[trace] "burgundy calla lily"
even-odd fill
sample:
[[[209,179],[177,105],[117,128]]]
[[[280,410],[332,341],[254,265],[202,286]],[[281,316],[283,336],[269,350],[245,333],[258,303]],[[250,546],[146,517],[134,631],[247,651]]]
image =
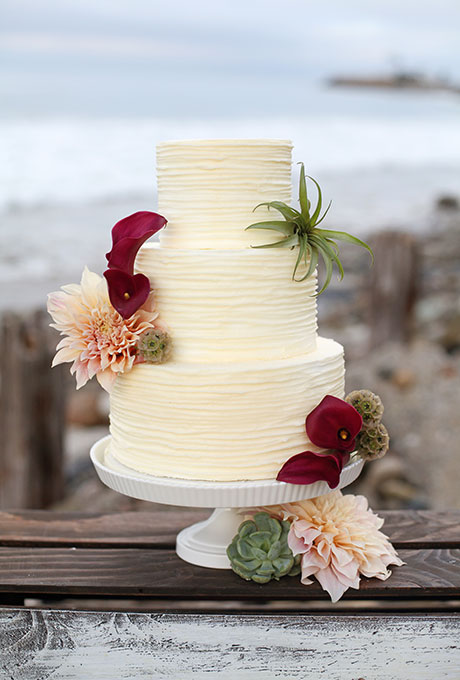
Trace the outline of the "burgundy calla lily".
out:
[[[112,230],[112,250],[106,254],[109,269],[115,269],[132,274],[134,269],[134,262],[139,249],[147,239],[157,232],[166,225],[167,220],[157,213],[145,211],[139,211],[123,219],[116,223]]]
[[[356,409],[345,401],[328,394],[313,411],[306,417],[306,428],[307,434],[312,443],[321,448],[328,449],[334,449],[343,452],[352,452],[355,447],[355,438],[362,428],[362,418]]]
[[[309,484],[319,481],[326,481],[331,489],[336,488],[340,480],[340,475],[344,465],[348,460],[349,456],[336,451],[325,454],[321,454],[310,451],[307,451],[293,456],[282,467],[277,476],[277,480],[287,482],[293,484]]]
[[[150,291],[150,281],[145,275],[141,274],[134,275],[115,269],[109,269],[104,272],[104,276],[107,281],[110,301],[112,305],[124,319],[131,317],[144,303],[148,298]]]

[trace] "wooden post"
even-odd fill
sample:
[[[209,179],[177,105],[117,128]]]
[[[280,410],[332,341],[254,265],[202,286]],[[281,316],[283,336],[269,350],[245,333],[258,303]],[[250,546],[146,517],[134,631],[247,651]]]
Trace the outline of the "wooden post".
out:
[[[56,344],[56,333],[49,328],[49,318],[44,309],[27,314],[5,313],[0,324],[0,508],[43,508],[62,497],[63,485],[63,467],[62,463],[65,410],[65,382],[61,365],[51,371],[51,363]]]
[[[377,235],[372,242],[375,258],[370,289],[369,300],[370,344],[373,349],[389,341],[407,343],[412,337],[414,321],[414,309],[418,291],[418,250],[415,238],[411,235],[403,232],[386,231]]]

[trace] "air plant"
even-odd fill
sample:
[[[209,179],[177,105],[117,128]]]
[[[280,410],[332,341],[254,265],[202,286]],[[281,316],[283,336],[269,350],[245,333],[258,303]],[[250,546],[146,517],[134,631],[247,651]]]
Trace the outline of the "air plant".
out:
[[[313,274],[317,265],[320,255],[324,262],[326,270],[326,277],[323,285],[318,295],[322,293],[328,286],[331,280],[334,262],[342,280],[344,272],[339,256],[339,249],[336,241],[342,241],[363,247],[370,252],[373,262],[373,252],[369,245],[357,238],[345,232],[319,228],[318,225],[323,221],[331,205],[331,201],[321,216],[322,204],[322,194],[320,186],[314,178],[305,175],[304,163],[300,163],[299,199],[300,211],[280,201],[265,202],[258,205],[253,210],[265,205],[269,209],[273,208],[281,214],[284,220],[270,220],[251,224],[245,229],[271,229],[283,234],[284,238],[276,242],[252,247],[257,248],[282,248],[299,249],[292,276],[294,281],[303,281]],[[306,176],[314,183],[317,189],[317,204],[311,213],[311,203],[307,196],[307,189]],[[302,277],[296,277],[301,262],[305,264],[307,271]]]

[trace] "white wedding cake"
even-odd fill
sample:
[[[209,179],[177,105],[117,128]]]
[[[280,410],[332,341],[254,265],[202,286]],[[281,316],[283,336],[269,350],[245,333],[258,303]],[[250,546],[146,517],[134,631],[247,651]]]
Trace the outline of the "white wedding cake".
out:
[[[255,221],[254,208],[261,203],[276,200],[291,203],[291,142],[282,140],[211,140],[161,143],[157,148],[158,210],[169,222],[160,233],[159,244],[145,244],[137,255],[135,270],[149,277],[160,319],[167,327],[172,340],[172,356],[159,366],[141,362],[117,377],[110,396],[111,457],[129,468],[154,475],[188,479],[222,481],[274,479],[287,459],[307,449],[318,450],[307,438],[304,419],[326,395],[344,397],[344,366],[342,345],[317,335],[316,274],[299,283],[291,278],[297,250],[288,248],[259,249],[250,247],[279,240],[279,234],[266,230],[244,230]],[[273,211],[261,206],[256,212],[256,220],[273,219]]]

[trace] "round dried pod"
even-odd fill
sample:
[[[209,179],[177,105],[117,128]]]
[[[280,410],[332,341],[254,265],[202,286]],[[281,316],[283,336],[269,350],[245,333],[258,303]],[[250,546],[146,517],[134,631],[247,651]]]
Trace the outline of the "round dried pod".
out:
[[[384,409],[382,401],[380,397],[368,390],[363,389],[353,391],[346,396],[345,401],[354,407],[360,414],[363,420],[363,426],[366,427],[377,425],[380,421],[382,417]]]
[[[143,358],[146,363],[151,363],[156,364],[165,362],[170,357],[171,351],[171,338],[167,332],[158,328],[152,328],[145,331],[140,337],[137,343],[138,354]]]
[[[357,438],[357,450],[359,455],[364,459],[369,461],[378,459],[382,457],[387,453],[389,446],[389,438],[388,431],[382,423],[378,423],[376,426],[365,428],[361,431]]]

